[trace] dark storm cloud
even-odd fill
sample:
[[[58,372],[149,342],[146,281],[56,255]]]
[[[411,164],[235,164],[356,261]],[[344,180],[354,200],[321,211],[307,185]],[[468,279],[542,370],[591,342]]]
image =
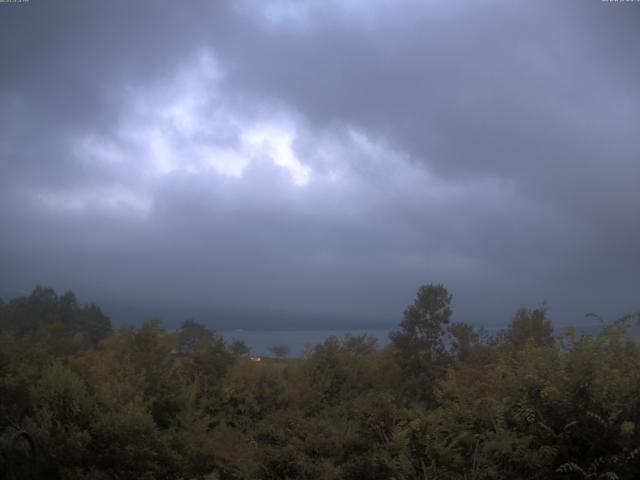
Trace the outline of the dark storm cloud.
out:
[[[635,52],[640,6],[593,2],[458,2],[266,2],[202,2],[153,4],[142,2],[32,2],[1,5],[0,148],[2,220],[0,295],[41,282],[117,302],[242,306],[295,311],[397,317],[420,283],[443,280],[454,292],[462,318],[502,322],[517,306],[548,300],[557,318],[574,320],[591,309],[613,315],[638,308],[640,136],[639,60]]]

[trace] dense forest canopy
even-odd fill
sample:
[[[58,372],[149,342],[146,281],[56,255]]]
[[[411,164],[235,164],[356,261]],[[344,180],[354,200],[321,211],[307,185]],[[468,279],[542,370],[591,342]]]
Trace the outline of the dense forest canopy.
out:
[[[636,317],[628,316],[590,333],[577,334],[576,328],[554,333],[545,308],[518,310],[505,330],[493,336],[470,324],[452,321],[451,295],[443,285],[422,285],[387,347],[379,349],[374,338],[363,336],[330,337],[298,358],[291,358],[285,345],[273,345],[273,357],[256,362],[241,342],[230,343],[205,325],[188,319],[175,331],[166,331],[157,320],[113,330],[109,319],[96,305],[81,306],[72,292],[59,296],[51,289],[38,287],[27,297],[0,303],[0,470],[9,478],[122,479],[556,479],[640,479],[640,344],[631,332]]]

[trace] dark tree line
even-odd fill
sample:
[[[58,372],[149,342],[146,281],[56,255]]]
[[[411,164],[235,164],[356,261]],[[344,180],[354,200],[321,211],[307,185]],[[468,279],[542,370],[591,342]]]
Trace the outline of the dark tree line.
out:
[[[452,322],[451,296],[443,285],[422,285],[387,347],[379,349],[374,338],[363,336],[330,337],[299,358],[288,357],[286,347],[273,346],[274,357],[253,362],[242,342],[230,343],[206,326],[189,319],[176,331],[166,331],[157,320],[113,331],[110,321],[97,306],[80,306],[72,292],[59,296],[53,290],[37,287],[30,296],[0,304],[0,470],[6,478],[120,479],[604,479],[640,479],[640,345],[632,333],[633,317],[624,318],[589,334],[577,334],[574,328],[554,335],[545,307],[519,310],[505,330],[493,336],[467,323]],[[23,439],[33,440],[34,453]]]

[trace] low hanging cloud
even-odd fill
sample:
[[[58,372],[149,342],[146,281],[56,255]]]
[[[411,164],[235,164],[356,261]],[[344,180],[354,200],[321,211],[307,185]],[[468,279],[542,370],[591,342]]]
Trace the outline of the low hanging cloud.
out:
[[[509,2],[306,2],[196,2],[158,7],[139,1],[122,14],[119,3],[70,2],[58,7],[34,0],[23,7],[4,6],[0,41],[10,46],[1,55],[9,73],[0,80],[0,167],[0,218],[4,231],[0,241],[0,296],[6,297],[40,283],[77,290],[82,297],[116,304],[180,306],[185,311],[217,307],[297,313],[301,326],[312,313],[396,321],[421,282],[445,282],[453,292],[457,316],[471,322],[501,323],[518,307],[548,301],[556,321],[577,321],[589,310],[613,316],[637,309],[640,231],[639,215],[640,137],[634,134],[640,119],[639,63],[633,51],[639,8],[586,2],[516,5]]]

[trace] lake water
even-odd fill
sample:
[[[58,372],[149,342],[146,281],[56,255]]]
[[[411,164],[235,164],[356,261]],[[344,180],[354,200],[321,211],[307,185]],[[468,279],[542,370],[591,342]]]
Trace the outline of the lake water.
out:
[[[234,330],[220,331],[219,333],[228,341],[235,339],[244,341],[251,350],[251,355],[257,355],[261,356],[270,355],[270,348],[276,345],[284,345],[290,348],[290,356],[298,356],[303,354],[306,345],[315,345],[324,342],[329,336],[336,336],[341,338],[347,334],[351,334],[355,336],[368,335],[376,338],[380,347],[384,346],[388,344],[389,340],[388,335],[391,330],[381,329],[371,329],[367,330],[294,330],[272,331],[244,330]]]
[[[344,329],[312,330],[223,330],[218,332],[228,341],[235,339],[242,340],[251,350],[251,355],[262,356],[271,356],[270,348],[276,345],[286,345],[290,350],[290,356],[299,356],[303,354],[307,345],[313,346],[323,342],[330,336],[344,337],[347,333],[355,336],[368,335],[376,338],[381,348],[389,344],[389,333],[397,328],[390,329],[360,329],[348,330]],[[576,327],[577,333],[592,333],[601,328],[603,324],[583,324]],[[567,325],[554,325],[554,334],[559,336]],[[484,329],[491,334],[496,333],[504,327],[491,326]],[[638,336],[639,326],[631,330]]]

